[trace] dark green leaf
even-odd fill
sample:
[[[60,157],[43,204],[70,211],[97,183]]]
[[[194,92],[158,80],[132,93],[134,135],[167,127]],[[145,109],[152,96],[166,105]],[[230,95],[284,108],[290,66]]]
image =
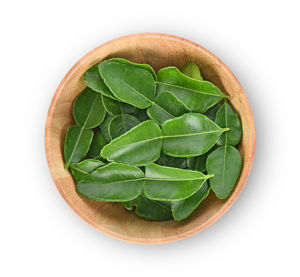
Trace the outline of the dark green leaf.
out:
[[[203,79],[203,77],[201,75],[200,70],[196,63],[192,62],[187,62],[182,72],[182,73],[191,78],[193,78],[202,81]]]
[[[210,190],[210,188],[207,181],[201,186],[201,187],[198,191],[191,196],[183,200],[179,201],[172,201],[171,205],[173,216],[175,220],[181,220],[187,218],[199,205],[208,195]]]
[[[176,96],[169,92],[163,92],[158,96],[157,96],[152,106],[147,109],[147,113],[150,118],[154,120],[159,124],[161,124],[165,121],[169,119],[177,117],[189,112],[190,112],[188,109]]]
[[[125,59],[121,58],[112,58],[109,60],[120,62],[126,64],[132,65],[135,66],[140,67],[148,71],[153,76],[154,80],[158,80],[157,79],[155,72],[152,67],[148,64],[144,64],[134,63]]]
[[[99,168],[90,173],[76,184],[76,189],[78,193],[84,195],[85,197],[101,201],[114,202],[118,202],[129,201],[136,198],[140,195],[145,180],[143,171],[136,167],[135,166],[115,163],[112,163],[105,166]]]
[[[145,121],[149,119],[148,116],[146,112],[146,110],[144,110],[136,108],[137,109],[133,112],[132,113],[133,117],[134,116],[142,122]]]
[[[135,109],[135,107],[126,103],[123,103],[112,99],[103,95],[102,94],[102,99],[103,105],[106,111],[111,114],[114,115],[124,114],[128,113],[132,113]]]
[[[144,109],[152,105],[152,101],[154,100],[156,87],[154,78],[151,73],[150,73],[142,67],[124,63],[119,61],[113,60],[107,60],[99,63],[99,71],[106,84],[117,98],[123,101],[141,109]]]
[[[145,167],[145,171],[146,181],[144,187],[144,193],[147,198],[155,200],[168,201],[176,201],[185,199],[189,197],[199,190],[200,188],[207,179],[211,177],[200,172],[156,165],[157,164],[151,164]]]
[[[88,87],[95,91],[113,99],[117,99],[112,93],[109,89],[105,84],[99,73],[98,64],[96,64],[86,71],[83,77],[84,80]]]
[[[242,126],[237,114],[233,111],[232,107],[225,101],[224,103],[218,111],[216,115],[216,120],[215,120],[218,125],[222,127],[228,127],[229,131],[222,135],[221,137],[217,143],[218,146],[231,145],[235,146],[236,145],[240,142],[242,135]]]
[[[100,154],[101,150],[107,143],[103,135],[100,131],[101,130],[96,130],[94,136],[89,150],[87,156],[89,158],[97,158]]]
[[[186,158],[174,157],[166,155],[162,152],[160,158],[158,159],[156,163],[163,166],[174,167],[178,168],[182,168],[182,169],[186,168],[187,164],[186,162]]]
[[[227,130],[225,127],[225,129],[221,128],[207,117],[201,114],[195,113],[189,113],[177,118],[171,119],[163,123],[162,127],[163,139],[163,152],[168,155],[172,156],[183,157],[189,157],[201,155],[205,153],[211,149],[218,140],[223,132]]]
[[[221,104],[219,103],[215,105],[209,109],[208,108],[207,112],[204,114],[212,120],[215,121],[217,111],[218,111],[221,106]]]
[[[186,158],[187,160],[187,167],[192,170],[200,171],[201,172],[205,172],[206,170],[206,163],[207,157],[209,153],[208,151],[207,153],[203,154],[204,155],[194,157],[190,157]]]
[[[122,203],[125,208],[126,209],[130,211],[133,209],[132,205],[132,201],[135,201],[133,200],[129,200],[131,201],[122,202]]]
[[[161,201],[157,201],[149,199],[142,195],[141,194],[138,198],[131,201],[131,205],[136,207],[135,211],[136,215],[149,220],[161,221],[173,219],[170,202]]]
[[[113,118],[113,116],[109,114],[107,114],[105,119],[99,127],[101,132],[103,135],[107,143],[109,143],[111,141],[109,133],[108,127],[110,123]]]
[[[101,154],[102,157],[110,161],[114,161],[122,163],[128,163],[143,166],[155,161],[159,158],[161,149],[162,141],[162,136],[161,131],[158,125],[152,120],[148,120],[141,123],[130,130],[121,136],[113,140],[107,145],[102,149]]]
[[[93,137],[93,131],[91,130],[86,130],[77,126],[71,126],[68,130],[65,138],[64,149],[64,156],[65,164],[66,168],[71,164],[79,162],[80,160],[84,158],[88,151],[92,141]]]
[[[125,114],[122,113],[114,117],[110,122],[109,126],[108,126],[110,138],[113,139],[114,139],[120,136],[128,131],[132,128],[140,123],[140,122],[138,119],[131,115]]]
[[[241,155],[237,149],[232,146],[225,146],[216,149],[211,153],[208,156],[206,164],[207,166],[207,170],[209,174],[214,174],[214,177],[210,179],[210,182],[212,189],[219,198],[226,198],[230,193],[234,187],[237,180],[239,176],[242,166],[242,159]]]
[[[73,107],[73,115],[76,122],[79,126],[85,129],[90,129],[96,127],[101,124],[105,117],[106,113],[101,100],[101,94],[95,92],[90,89],[91,88],[87,88],[79,94],[75,100]]]
[[[104,165],[105,165],[102,161],[91,159],[87,159],[79,163],[70,165],[70,169],[73,177],[74,177],[75,181],[78,181],[82,179],[87,175],[96,169]]]
[[[222,93],[219,88],[214,85],[210,82],[206,81],[201,81],[188,77],[182,73],[175,67],[166,67],[158,71],[157,93],[159,94],[164,91],[168,91],[172,93],[186,105],[191,111],[196,112],[204,113],[211,107],[217,103],[223,98],[227,96]]]

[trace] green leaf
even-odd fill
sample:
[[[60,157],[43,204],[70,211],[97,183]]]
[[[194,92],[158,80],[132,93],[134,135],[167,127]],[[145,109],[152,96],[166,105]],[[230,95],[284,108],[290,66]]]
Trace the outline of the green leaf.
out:
[[[140,67],[148,71],[153,76],[154,80],[157,80],[157,77],[154,70],[153,69],[149,64],[144,64],[134,63],[125,59],[121,58],[112,58],[109,60],[114,61],[120,62],[122,63],[131,65],[135,66]]]
[[[166,155],[162,152],[160,158],[158,159],[156,163],[163,166],[174,167],[178,168],[182,168],[182,169],[186,168],[187,164],[186,162],[186,158],[174,157]]]
[[[171,206],[174,219],[179,221],[184,219],[188,217],[199,205],[208,195],[210,190],[210,188],[207,181],[206,181],[198,191],[191,196],[183,200],[179,201],[175,201],[171,202]]]
[[[102,99],[103,105],[106,111],[111,114],[114,115],[124,114],[128,113],[132,113],[135,109],[135,107],[126,103],[123,103],[112,99],[103,95],[102,94]]]
[[[132,128],[140,123],[140,121],[136,118],[134,116],[126,114],[122,114],[115,116],[110,122],[109,126],[108,126],[110,138],[113,139],[114,139],[120,136],[128,131]]]
[[[218,148],[208,155],[207,162],[206,161],[207,170],[209,174],[214,174],[214,177],[210,179],[210,182],[212,189],[218,197],[222,199],[227,197],[233,189],[238,178],[242,167],[242,159],[241,155],[237,149],[232,146],[226,146]]]
[[[104,165],[105,165],[102,161],[91,159],[87,159],[79,163],[70,165],[70,169],[73,177],[74,177],[75,181],[78,181],[82,179],[87,175],[96,169]]]
[[[133,117],[134,116],[142,122],[147,120],[149,119],[147,114],[146,110],[144,110],[136,108],[137,109],[133,112],[132,113]]]
[[[84,90],[79,94],[75,100],[73,107],[73,115],[76,123],[81,127],[85,129],[90,129],[95,127],[101,124],[105,117],[106,113],[101,100],[101,95],[88,88]]]
[[[125,208],[126,209],[130,211],[133,209],[132,204],[132,202],[133,200],[130,201],[122,202],[122,204]]]
[[[172,156],[181,157],[189,157],[201,155],[205,153],[211,149],[218,140],[223,132],[227,130],[225,127],[225,129],[221,128],[207,117],[201,114],[195,113],[189,113],[177,118],[171,119],[167,121],[162,124],[163,142],[163,152],[168,155]]]
[[[90,68],[84,73],[83,78],[88,87],[92,89],[92,90],[102,94],[113,99],[117,99],[116,98],[105,84],[103,80],[100,75],[98,68],[98,63]]]
[[[200,156],[194,157],[190,157],[186,158],[187,160],[187,167],[192,170],[200,171],[201,172],[205,172],[206,170],[206,163],[207,157],[210,152],[208,152]]]
[[[185,199],[189,197],[199,190],[200,188],[207,179],[211,177],[200,172],[156,165],[157,164],[151,164],[145,167],[145,171],[146,181],[144,187],[144,193],[146,197],[153,200],[170,201],[176,201]]]
[[[136,206],[135,213],[139,216],[146,219],[150,220],[161,221],[169,220],[173,219],[170,202],[162,201],[157,201],[149,199],[142,195],[141,194],[138,198],[128,202],[122,202],[127,206],[125,206],[128,210],[132,210],[132,206]]]
[[[105,139],[108,144],[111,140],[109,133],[108,127],[110,123],[114,116],[110,115],[112,114],[107,114],[106,117],[102,123],[99,127],[101,132]]]
[[[150,73],[142,67],[124,63],[119,61],[113,60],[107,60],[99,63],[99,71],[101,76],[106,84],[117,98],[123,101],[141,109],[144,109],[152,105],[155,96],[155,92],[156,88],[155,81],[151,73]]]
[[[147,113],[150,118],[154,120],[159,124],[161,124],[165,121],[169,119],[177,117],[189,112],[190,112],[188,109],[176,96],[169,92],[163,92],[158,96],[157,96],[152,106],[147,109]]]
[[[87,156],[89,158],[97,158],[100,154],[101,150],[107,143],[103,135],[99,130],[95,130],[94,136],[89,150]]]
[[[92,141],[93,137],[93,131],[91,130],[86,130],[77,126],[71,126],[68,130],[65,138],[64,149],[64,154],[65,166],[67,169],[69,165],[78,162],[85,157],[88,151]]]
[[[208,108],[207,112],[204,114],[212,120],[215,121],[217,111],[218,111],[221,106],[221,104],[219,103],[215,105],[209,109]]]
[[[159,158],[161,149],[162,141],[162,136],[161,131],[158,125],[152,120],[147,120],[134,127],[130,130],[121,136],[116,138],[103,148],[101,152],[101,156],[109,161],[113,161],[123,163],[128,163],[140,166],[146,165],[155,161]]]
[[[157,94],[159,94],[164,91],[168,91],[172,93],[186,105],[191,111],[196,112],[204,113],[211,107],[217,103],[222,99],[229,96],[223,94],[220,89],[210,82],[206,81],[201,81],[188,77],[182,73],[175,67],[166,67],[158,71]]]
[[[76,189],[78,193],[83,195],[88,198],[97,200],[101,201],[114,202],[119,202],[128,201],[137,198],[141,194],[143,185],[145,181],[144,175],[143,171],[136,167],[135,166],[115,163],[111,163],[95,170],[91,173],[78,182],[76,184]]]
[[[187,62],[182,72],[182,73],[191,78],[197,79],[198,80],[203,81],[203,77],[201,75],[200,70],[196,63],[192,62]]]
[[[218,142],[217,143],[218,146],[231,145],[235,146],[239,143],[242,137],[242,126],[237,114],[233,111],[232,107],[225,101],[223,105],[221,106],[216,115],[216,119],[215,120],[218,125],[222,127],[228,127],[229,131],[222,135]]]

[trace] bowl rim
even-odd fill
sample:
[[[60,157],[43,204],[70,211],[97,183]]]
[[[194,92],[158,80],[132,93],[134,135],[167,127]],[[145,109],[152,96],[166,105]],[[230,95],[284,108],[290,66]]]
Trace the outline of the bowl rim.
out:
[[[210,226],[228,211],[238,197],[244,186],[249,176],[253,162],[255,150],[255,128],[253,114],[245,92],[241,85],[235,76],[231,71],[219,58],[202,46],[189,40],[178,36],[162,33],[153,33],[137,33],[119,37],[106,42],[90,51],[78,60],[67,73],[58,86],[55,92],[48,110],[45,128],[45,150],[47,162],[52,178],[58,190],[63,198],[79,217],[96,229],[109,236],[115,238],[128,242],[142,244],[160,244],[178,241],[196,234]],[[134,37],[147,38],[155,38],[173,40],[196,48],[217,62],[235,84],[241,94],[243,101],[246,106],[249,120],[249,127],[253,135],[252,139],[253,147],[252,147],[248,161],[248,166],[246,174],[242,180],[239,180],[238,185],[234,191],[230,195],[226,202],[219,211],[203,223],[192,229],[185,232],[164,238],[151,238],[149,239],[132,237],[117,233],[112,232],[96,224],[91,220],[78,208],[69,200],[58,181],[54,167],[49,157],[50,149],[50,130],[54,109],[61,92],[63,88],[73,74],[85,61],[87,59],[100,49],[110,44],[114,44],[121,40],[126,40]]]

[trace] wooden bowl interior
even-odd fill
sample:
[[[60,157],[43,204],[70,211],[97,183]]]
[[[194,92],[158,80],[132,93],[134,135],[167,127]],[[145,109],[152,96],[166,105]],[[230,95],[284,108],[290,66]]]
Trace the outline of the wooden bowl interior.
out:
[[[217,58],[205,49],[184,39],[172,36],[159,34],[140,34],[120,38],[109,42],[93,50],[80,60],[70,71],[63,80],[58,88],[50,106],[47,119],[45,139],[47,158],[51,173],[57,187],[64,198],[77,214],[94,227],[107,234],[123,240],[139,243],[164,243],[187,237],[204,229],[218,219],[232,204],[237,197],[245,183],[251,168],[254,152],[255,135],[252,114],[246,96],[237,80],[226,66]],[[230,102],[238,113],[242,121],[243,129],[243,138],[239,147],[242,154],[244,163],[242,172],[238,182],[232,194],[225,200],[221,200],[215,197],[213,193],[204,201],[188,219],[178,222],[174,221],[158,222],[147,221],[138,217],[133,213],[125,210],[120,203],[107,203],[90,200],[78,195],[75,190],[75,184],[69,172],[64,169],[63,154],[64,137],[69,126],[74,123],[72,116],[72,107],[74,99],[85,87],[82,76],[88,68],[102,60],[111,57],[121,57],[136,62],[150,64],[156,71],[163,67],[173,65],[181,70],[187,61],[193,61],[198,64],[205,79],[211,81],[223,91],[230,95]]]

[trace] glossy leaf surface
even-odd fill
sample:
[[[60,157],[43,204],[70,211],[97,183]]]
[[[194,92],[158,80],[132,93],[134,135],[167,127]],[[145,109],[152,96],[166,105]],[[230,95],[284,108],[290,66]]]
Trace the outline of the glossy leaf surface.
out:
[[[239,143],[242,137],[242,126],[237,114],[234,112],[230,104],[226,101],[224,103],[217,112],[215,121],[219,126],[224,127],[228,127],[229,131],[223,134],[217,143],[218,146],[231,145],[235,146]]]
[[[91,158],[95,158],[99,156],[102,148],[107,144],[107,143],[103,135],[100,131],[101,130],[96,130],[94,134],[92,142],[90,146],[90,148],[88,152],[87,157]]]
[[[122,163],[128,163],[137,165],[141,166],[146,165],[157,160],[159,158],[162,144],[162,134],[160,129],[158,125],[152,120],[147,120],[132,128],[132,129],[121,136],[113,140],[107,145],[102,149],[101,154],[102,157],[110,161],[114,161]]]
[[[95,92],[89,88],[87,88],[79,94],[75,100],[73,107],[73,115],[76,123],[81,127],[85,129],[90,129],[96,127],[101,124],[105,117],[106,113],[101,100],[101,94]]]
[[[127,209],[131,210],[133,205],[134,206],[136,207],[135,211],[136,215],[149,220],[161,221],[173,219],[170,202],[162,201],[158,201],[149,199],[142,195],[140,195],[137,199],[131,200],[133,201],[123,203]]]
[[[141,109],[144,109],[151,106],[153,99],[154,101],[156,86],[155,81],[151,73],[150,73],[142,67],[124,63],[119,61],[111,60],[107,60],[99,63],[99,71],[106,84],[117,98],[123,101]]]
[[[68,130],[65,138],[64,149],[64,156],[65,164],[66,168],[71,164],[79,162],[79,161],[85,157],[88,151],[92,141],[93,137],[93,131],[91,130],[86,130],[77,126],[71,126]]]
[[[105,165],[102,161],[91,159],[87,159],[79,163],[70,165],[70,169],[73,177],[74,177],[75,181],[78,181],[82,179],[87,175],[96,169],[100,167]]]
[[[208,117],[212,120],[215,121],[216,115],[217,112],[222,105],[219,103],[213,106],[214,107],[209,108],[205,114]]]
[[[174,201],[186,199],[200,189],[203,184],[210,176],[204,174],[200,172],[156,165],[157,164],[151,164],[145,167],[145,173],[146,179],[144,187],[144,193],[147,198],[155,200],[170,201]]]
[[[185,169],[187,165],[186,158],[176,157],[165,155],[162,151],[159,159],[158,159],[156,163],[163,166],[173,167]]]
[[[215,149],[212,153],[211,152],[208,156],[206,164],[207,168],[207,172],[210,174],[214,174],[214,177],[210,179],[210,182],[212,189],[219,198],[226,198],[230,193],[234,187],[239,176],[242,166],[242,158],[240,153],[235,147],[231,146],[226,146]]]
[[[102,201],[117,202],[128,201],[136,198],[140,195],[145,180],[143,171],[136,167],[135,166],[115,163],[111,163],[107,165],[99,168],[90,173],[76,184],[76,189],[78,193],[83,195],[88,198],[97,200]]]
[[[193,78],[201,81],[203,80],[203,76],[202,78],[200,70],[196,63],[192,62],[187,62],[183,70],[182,69],[182,73],[191,78]]]
[[[110,121],[108,128],[109,130],[110,139],[114,139],[120,136],[128,131],[132,128],[140,123],[140,122],[138,119],[131,115],[125,114],[120,114],[116,116]]]
[[[142,68],[146,70],[151,74],[152,74],[152,75],[155,81],[157,78],[157,77],[154,70],[149,64],[145,64],[135,63],[125,59],[121,58],[112,58],[109,60],[113,61],[122,62],[120,63],[128,64],[134,66],[136,66]]]
[[[98,64],[97,64],[93,66],[86,71],[83,77],[84,81],[87,85],[90,88],[94,91],[95,91],[113,99],[117,99],[116,98],[105,84],[99,73]]]
[[[180,116],[186,113],[191,112],[188,109],[176,96],[169,92],[162,92],[161,94],[157,96],[152,106],[147,109],[147,113],[150,118],[154,120],[159,124],[161,124],[167,120],[173,118]]]
[[[103,122],[102,123],[99,127],[101,132],[105,139],[108,144],[111,140],[109,133],[109,131],[108,127],[110,123],[114,116],[110,115],[112,114],[107,114]]]
[[[126,103],[123,103],[112,99],[103,95],[101,97],[103,104],[104,107],[107,112],[113,115],[117,115],[121,114],[132,113],[135,109],[135,107]]]
[[[205,153],[211,149],[219,139],[221,135],[225,130],[221,128],[207,117],[201,114],[195,113],[189,113],[177,118],[171,119],[163,123],[162,127],[163,139],[163,152],[168,155],[172,156],[183,157],[189,157],[201,155]]]
[[[222,93],[219,88],[214,85],[210,82],[206,81],[201,81],[188,77],[182,73],[175,67],[166,67],[158,71],[157,93],[159,94],[164,91],[168,91],[172,93],[186,105],[191,111],[195,112],[204,113],[211,107],[217,103],[223,98],[227,96]]]
[[[210,188],[207,181],[206,181],[198,191],[191,196],[183,200],[179,201],[172,201],[171,205],[173,216],[175,220],[182,220],[188,217],[199,205],[207,196],[209,194]]]

